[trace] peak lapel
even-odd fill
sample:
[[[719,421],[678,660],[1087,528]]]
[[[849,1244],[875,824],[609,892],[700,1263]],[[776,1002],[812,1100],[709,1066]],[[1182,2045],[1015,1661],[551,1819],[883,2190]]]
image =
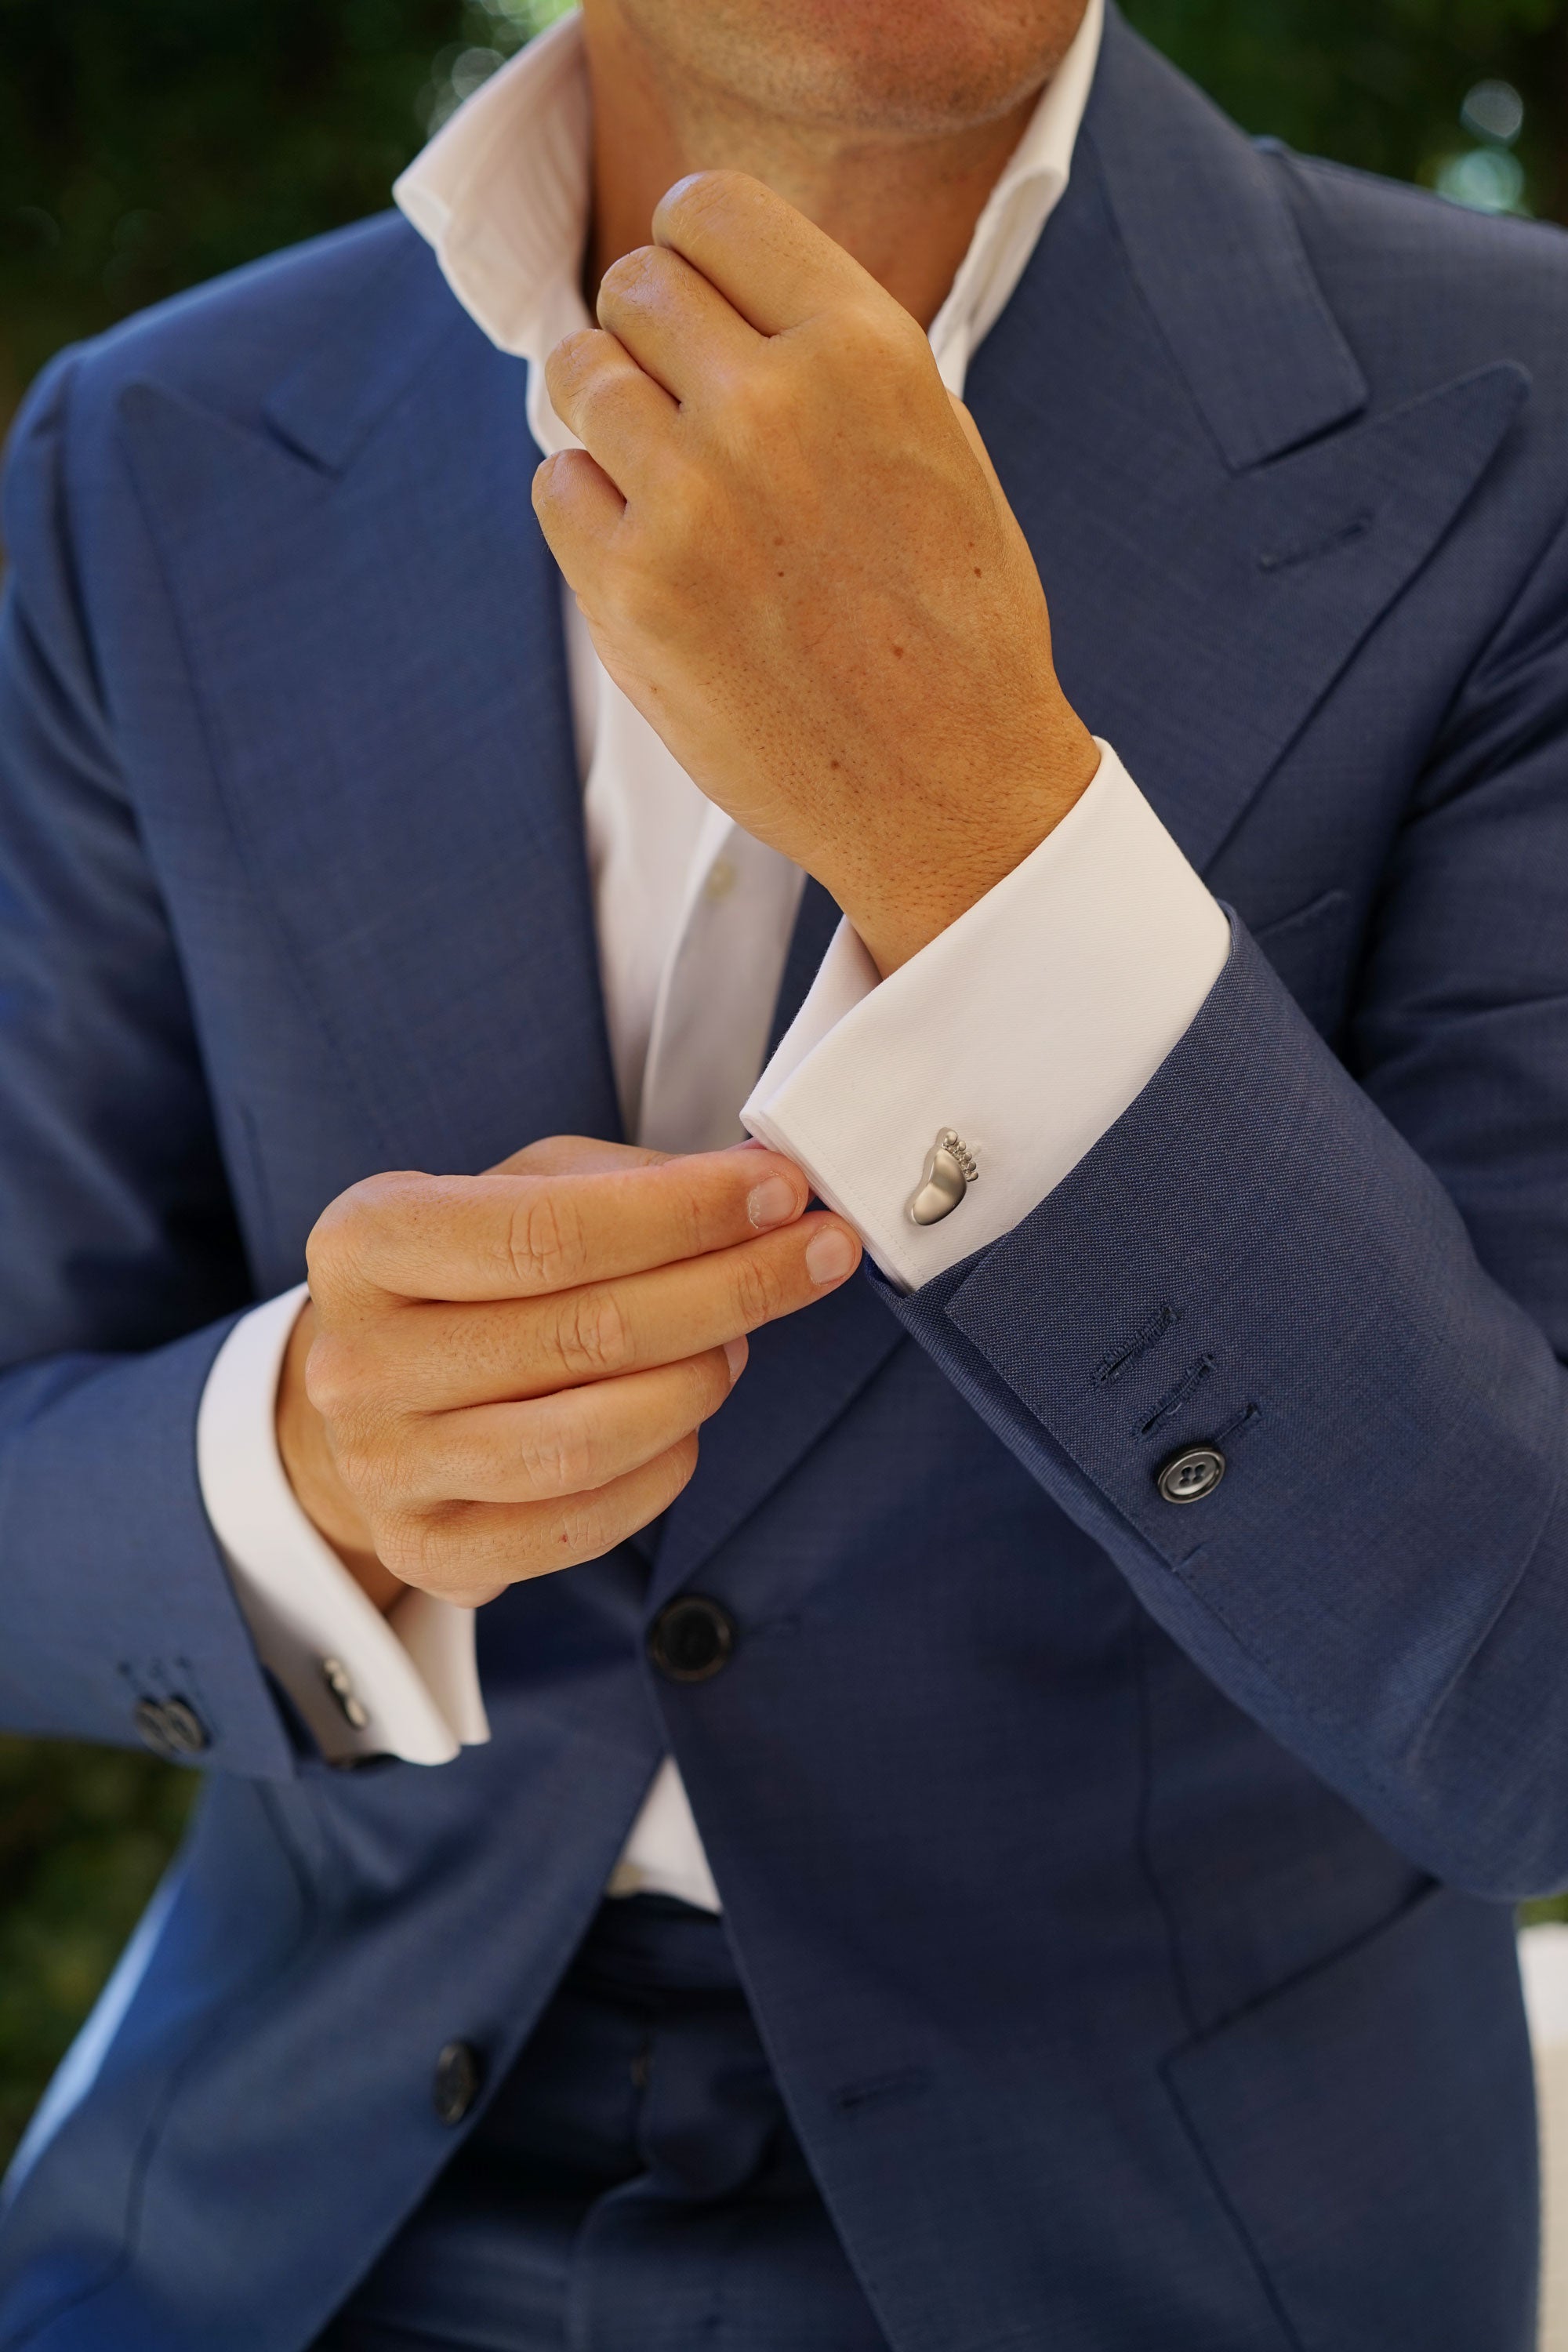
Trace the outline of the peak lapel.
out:
[[[1500,445],[1529,388],[1521,371],[1507,365],[1432,390],[1392,411],[1366,415],[1367,389],[1314,280],[1272,163],[1112,16],[1071,182],[1013,300],[971,369],[969,401],[1045,579],[1063,686],[1088,723],[1115,746],[1189,856],[1205,866],[1346,664],[1447,531]]]
[[[1227,467],[1237,471],[1258,465],[1337,425],[1366,406],[1369,387],[1314,278],[1273,165],[1205,96],[1131,31],[1112,5],[1075,165],[1089,163],[1103,188],[1124,257]]]
[[[244,427],[150,383],[123,394],[121,420],[181,627],[229,823],[279,948],[367,1119],[365,1164],[477,1169],[543,1132],[617,1132],[595,950],[555,571],[531,514],[522,369],[489,347],[439,284],[412,288],[393,270],[356,326],[369,376],[333,349],[293,373],[273,399],[270,434]]]

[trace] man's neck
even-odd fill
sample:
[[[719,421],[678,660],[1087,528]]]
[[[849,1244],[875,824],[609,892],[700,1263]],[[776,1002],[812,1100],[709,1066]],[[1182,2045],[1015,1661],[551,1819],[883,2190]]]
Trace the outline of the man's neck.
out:
[[[586,11],[585,32],[595,121],[592,227],[584,264],[584,290],[591,310],[603,272],[623,254],[649,241],[652,209],[671,184],[694,169],[741,169],[763,180],[836,239],[926,327],[935,317],[966,252],[981,212],[1031,116],[1038,87],[994,119],[939,132],[853,132],[788,120],[670,68],[611,4]]]

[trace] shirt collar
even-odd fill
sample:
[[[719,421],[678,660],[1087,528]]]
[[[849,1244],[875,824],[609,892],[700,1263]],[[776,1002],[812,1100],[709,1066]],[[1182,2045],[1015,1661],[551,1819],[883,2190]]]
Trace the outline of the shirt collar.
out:
[[[500,350],[539,363],[561,335],[584,321],[579,282],[588,215],[591,112],[581,17],[574,10],[533,40],[461,106],[395,184],[394,199],[432,247],[458,299]],[[961,393],[969,358],[1008,300],[1047,220],[1066,187],[1101,42],[1104,0],[1089,0],[1082,24],[981,215],[966,254],[931,332],[931,345],[948,388]]]

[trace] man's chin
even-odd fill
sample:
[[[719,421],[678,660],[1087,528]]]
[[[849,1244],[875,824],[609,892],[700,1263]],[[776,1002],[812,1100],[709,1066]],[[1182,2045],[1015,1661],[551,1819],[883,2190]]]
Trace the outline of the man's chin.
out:
[[[1057,69],[1083,18],[1086,0],[610,0],[647,48],[721,100],[805,127],[859,135],[936,136],[1000,120],[1037,91]]]

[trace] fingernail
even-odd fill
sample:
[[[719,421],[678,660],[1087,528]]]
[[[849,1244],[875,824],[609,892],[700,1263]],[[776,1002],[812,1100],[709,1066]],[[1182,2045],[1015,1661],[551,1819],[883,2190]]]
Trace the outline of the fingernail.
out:
[[[788,1221],[798,1213],[799,1195],[797,1188],[786,1179],[775,1176],[754,1187],[748,1195],[747,1209],[750,1223],[755,1230],[765,1230]]]
[[[813,1282],[819,1286],[839,1280],[848,1274],[855,1261],[855,1249],[848,1236],[837,1227],[827,1227],[818,1231],[808,1244],[805,1254],[805,1265]]]
[[[745,1338],[738,1338],[724,1345],[724,1352],[729,1365],[731,1388],[747,1363],[749,1349]]]

